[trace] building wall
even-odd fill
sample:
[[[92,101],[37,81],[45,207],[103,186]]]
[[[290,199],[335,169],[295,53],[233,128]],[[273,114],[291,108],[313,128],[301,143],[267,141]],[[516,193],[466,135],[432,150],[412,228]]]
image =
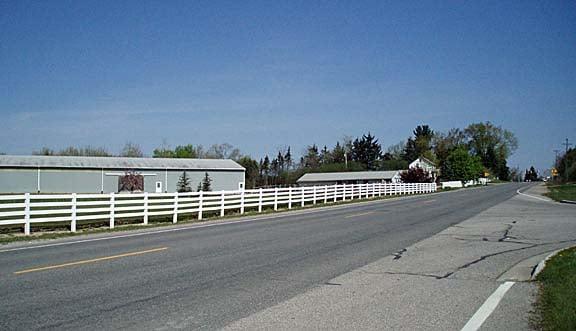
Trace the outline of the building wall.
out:
[[[124,169],[111,170],[81,169],[40,169],[40,193],[101,193],[103,183],[104,193],[118,192],[118,177],[113,174],[124,173]],[[15,193],[38,192],[38,169],[0,169],[0,193]],[[183,171],[177,170],[144,170],[136,172],[144,174],[144,190],[148,192],[156,192],[156,182],[162,182],[162,191],[173,192],[177,191],[177,184]],[[212,180],[211,184],[212,190],[237,190],[240,183],[244,183],[244,171],[207,171]],[[206,171],[185,171],[190,179],[190,186],[195,192],[198,185],[203,179]]]

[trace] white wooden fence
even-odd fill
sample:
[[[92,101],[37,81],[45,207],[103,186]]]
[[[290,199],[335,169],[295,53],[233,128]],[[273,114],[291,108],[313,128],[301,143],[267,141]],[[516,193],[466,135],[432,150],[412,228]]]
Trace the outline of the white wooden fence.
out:
[[[307,203],[315,204],[393,195],[419,194],[437,191],[435,183],[407,183],[405,184],[354,184],[244,190],[236,191],[196,192],[187,193],[79,194],[37,195],[28,193],[16,195],[0,195],[0,225],[23,225],[25,234],[30,234],[30,225],[36,223],[69,222],[72,233],[76,231],[77,222],[106,221],[111,229],[115,227],[115,220],[125,218],[140,219],[147,225],[149,217],[159,216],[172,217],[173,223],[177,223],[179,215],[194,214],[200,221],[206,212],[225,214],[225,210],[236,210],[243,215],[246,209],[254,209],[261,213],[264,207],[273,207],[274,211],[281,207],[292,208],[296,206],[303,206]]]

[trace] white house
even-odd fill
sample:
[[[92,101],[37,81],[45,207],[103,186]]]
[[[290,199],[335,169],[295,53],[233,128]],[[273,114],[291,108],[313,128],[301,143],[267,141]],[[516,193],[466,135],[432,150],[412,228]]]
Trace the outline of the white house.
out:
[[[421,156],[408,165],[410,169],[418,167],[426,171],[431,174],[433,179],[435,180],[437,176],[437,169],[435,163]]]

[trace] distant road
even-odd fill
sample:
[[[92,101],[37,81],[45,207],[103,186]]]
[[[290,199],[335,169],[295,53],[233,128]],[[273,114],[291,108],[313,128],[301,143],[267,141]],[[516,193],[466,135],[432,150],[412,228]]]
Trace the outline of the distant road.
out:
[[[116,239],[4,252],[0,252],[0,330],[45,328],[52,329],[215,329],[288,299],[344,273],[396,252],[474,215],[515,195],[517,189],[527,184],[504,184],[488,187],[374,202],[261,220]]]

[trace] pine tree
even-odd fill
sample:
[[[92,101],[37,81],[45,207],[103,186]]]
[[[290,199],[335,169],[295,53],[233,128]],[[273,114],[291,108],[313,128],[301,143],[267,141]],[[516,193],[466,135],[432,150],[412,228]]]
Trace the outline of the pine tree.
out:
[[[204,177],[201,183],[201,189],[203,192],[207,192],[211,191],[211,184],[212,180],[207,172],[206,172]]]
[[[184,171],[180,177],[178,182],[177,185],[177,191],[180,192],[191,192],[192,190],[191,186],[190,185],[190,179],[187,175],[186,171]]]
[[[334,163],[343,163],[345,162],[345,158],[344,153],[345,155],[345,149],[341,146],[339,142],[337,142],[337,143],[333,150],[332,154],[332,158]]]
[[[353,143],[352,156],[353,161],[355,161],[361,164],[368,170],[376,170],[378,167],[378,163],[381,159],[382,155],[381,150],[381,146],[376,138],[369,133],[367,135],[363,135],[361,139],[356,138]]]
[[[286,153],[284,157],[284,161],[286,165],[287,170],[290,170],[292,167],[292,159],[291,150],[290,146],[289,146]]]
[[[270,171],[270,160],[268,156],[269,155],[266,155],[263,162],[262,161],[261,169],[263,176],[264,181],[264,185],[268,186],[268,179]]]

